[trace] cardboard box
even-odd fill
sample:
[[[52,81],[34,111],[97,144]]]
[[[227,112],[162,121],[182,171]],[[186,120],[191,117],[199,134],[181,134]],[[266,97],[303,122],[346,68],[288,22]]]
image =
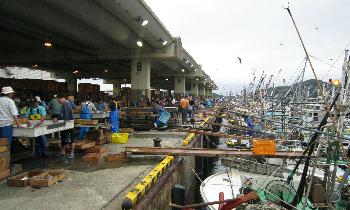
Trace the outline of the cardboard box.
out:
[[[22,187],[29,186],[30,184],[30,180],[31,178],[39,175],[44,173],[44,171],[40,170],[31,170],[33,171],[29,171],[25,172],[13,177],[7,179],[7,185],[10,186]]]
[[[10,169],[8,169],[4,171],[0,171],[0,180],[2,180],[7,177],[10,176]]]
[[[33,187],[48,187],[52,185],[65,178],[65,172],[61,171],[49,170],[37,176],[31,178],[30,181],[30,186]]]

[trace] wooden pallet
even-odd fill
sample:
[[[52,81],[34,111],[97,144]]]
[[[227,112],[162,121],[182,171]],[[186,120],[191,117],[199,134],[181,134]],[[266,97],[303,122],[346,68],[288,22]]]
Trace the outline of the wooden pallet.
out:
[[[99,163],[102,159],[102,155],[98,153],[89,153],[83,157],[82,160],[84,162],[88,162]]]
[[[0,180],[2,180],[7,177],[10,176],[10,169],[6,169],[8,170],[0,171]]]
[[[108,162],[113,162],[127,160],[127,159],[124,154],[108,154],[106,160]]]
[[[93,141],[82,141],[80,142],[76,142],[75,145],[75,149],[79,150],[83,150],[94,147],[96,143]]]
[[[121,133],[133,133],[134,131],[134,129],[132,128],[120,128],[119,131]]]
[[[86,125],[98,125],[98,120],[94,120],[82,119],[76,119],[75,122],[75,124]]]
[[[8,139],[6,138],[0,138],[0,146],[7,146],[8,144]]]
[[[96,146],[86,149],[86,153],[96,153],[100,154],[107,153],[107,148],[105,147],[99,146]]]

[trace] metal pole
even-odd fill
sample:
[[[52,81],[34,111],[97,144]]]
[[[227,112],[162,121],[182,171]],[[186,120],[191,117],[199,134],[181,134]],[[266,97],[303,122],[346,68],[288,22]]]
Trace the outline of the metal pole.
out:
[[[323,146],[323,145],[321,142],[318,147],[316,155],[316,159],[314,160],[314,164],[311,175],[310,174],[310,179],[307,189],[306,194],[304,199],[303,208],[301,209],[305,210],[307,203],[309,194],[310,194],[312,183],[316,168],[317,164],[317,162],[321,149]]]

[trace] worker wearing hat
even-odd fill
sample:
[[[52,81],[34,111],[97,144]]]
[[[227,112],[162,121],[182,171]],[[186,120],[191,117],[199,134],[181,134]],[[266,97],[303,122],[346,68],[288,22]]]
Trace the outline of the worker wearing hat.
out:
[[[39,106],[41,106],[45,108],[45,110],[47,106],[45,102],[46,101],[40,100],[42,99],[38,96],[33,97],[39,102]]]
[[[23,127],[22,126],[19,122],[17,117],[18,115],[18,111],[14,101],[13,102],[12,98],[14,94],[14,90],[10,87],[2,87],[2,88],[0,96],[0,138],[8,138],[9,148],[11,148],[12,139],[13,135],[13,129],[12,125],[14,120],[15,124],[19,127]]]
[[[45,120],[46,115],[46,111],[44,107],[40,105],[39,106],[39,102],[36,97],[32,100],[32,104],[31,107],[27,110],[26,117],[28,120],[28,125],[37,127],[41,125]],[[46,141],[46,137],[47,136],[43,135],[42,136],[38,136],[36,139],[37,142],[35,150],[36,152],[36,156],[41,157],[47,157]]]

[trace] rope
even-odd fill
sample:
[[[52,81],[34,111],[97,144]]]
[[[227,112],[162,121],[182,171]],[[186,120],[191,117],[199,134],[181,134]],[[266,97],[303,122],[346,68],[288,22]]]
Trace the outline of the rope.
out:
[[[186,166],[190,168],[196,176],[198,180],[202,183],[204,182],[202,180],[197,173],[195,171],[186,160],[184,157],[183,161],[184,160]]]

